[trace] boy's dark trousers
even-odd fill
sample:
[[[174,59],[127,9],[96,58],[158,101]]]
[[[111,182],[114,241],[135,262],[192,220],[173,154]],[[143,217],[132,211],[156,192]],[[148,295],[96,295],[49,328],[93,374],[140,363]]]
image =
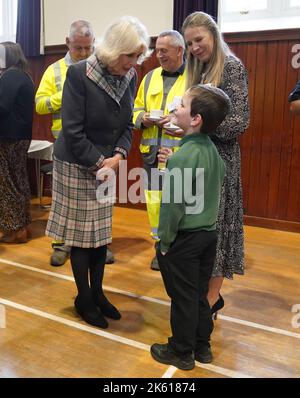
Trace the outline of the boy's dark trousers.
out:
[[[208,286],[211,276],[215,259],[216,251],[217,236],[216,231],[206,231],[203,230],[194,232],[179,232],[173,244],[165,256],[161,255],[160,246],[158,244],[157,252],[157,256],[166,291],[171,299],[171,323],[172,337],[169,338],[169,344],[174,351],[179,355],[187,354],[197,350],[197,347],[208,346],[213,327],[213,323],[209,304],[207,300]]]

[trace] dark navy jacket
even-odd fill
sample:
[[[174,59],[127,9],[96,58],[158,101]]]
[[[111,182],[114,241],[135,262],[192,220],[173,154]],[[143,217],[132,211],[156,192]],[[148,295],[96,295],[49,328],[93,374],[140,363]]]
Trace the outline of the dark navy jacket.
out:
[[[119,104],[104,90],[86,76],[86,61],[82,61],[68,68],[67,77],[64,84],[62,106],[62,130],[54,146],[54,156],[60,160],[81,165],[92,169],[99,161],[101,157],[105,158],[112,157],[116,148],[122,148],[126,155],[130,150],[132,138],[132,115],[136,85],[136,74],[132,79],[124,94]]]
[[[31,140],[32,136],[33,110],[34,104],[34,85],[28,74],[16,68],[12,68],[5,71],[0,78],[0,141],[15,140]]]

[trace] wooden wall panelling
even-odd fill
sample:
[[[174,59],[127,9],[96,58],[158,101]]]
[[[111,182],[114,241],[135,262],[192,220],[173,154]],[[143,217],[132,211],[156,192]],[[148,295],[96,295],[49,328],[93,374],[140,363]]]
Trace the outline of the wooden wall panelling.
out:
[[[272,144],[271,149],[272,153],[271,160],[271,167],[269,179],[268,200],[268,206],[265,217],[274,219],[279,218],[277,202],[278,204],[278,198],[280,187],[280,174],[282,151],[282,142],[284,138],[284,133],[283,118],[284,110],[287,106],[287,96],[285,96],[286,86],[286,81],[285,77],[287,72],[287,63],[285,57],[281,55],[284,54],[288,51],[288,45],[284,42],[278,42],[277,66],[276,75],[274,81],[274,93],[272,97],[274,102],[274,109],[272,115],[273,119],[273,123],[271,127],[272,133]],[[277,94],[281,92],[281,96]]]
[[[291,67],[291,50],[293,45],[300,41],[287,41],[288,35],[284,34],[280,37],[275,37],[271,40],[263,40],[259,36],[256,42],[252,39],[247,43],[246,39],[241,42],[234,41],[234,45],[230,44],[231,48],[242,60],[246,65],[249,75],[249,95],[251,111],[251,123],[247,132],[241,137],[242,165],[242,174],[246,220],[249,222],[249,215],[253,220],[252,225],[258,225],[258,218],[264,227],[268,221],[271,227],[275,226],[285,229],[300,230],[299,181],[299,126],[300,120],[290,114],[287,99],[290,92],[299,78],[299,72]],[[245,56],[244,46],[248,45],[248,51]]]
[[[252,144],[253,140],[252,127],[253,119],[254,99],[256,75],[255,71],[256,69],[256,63],[257,43],[249,43],[243,46],[247,48],[247,54],[245,60],[238,52],[238,54],[247,66],[248,77],[249,81],[249,94],[250,116],[250,126],[246,131],[240,138],[241,153],[242,165],[241,171],[243,188],[244,206],[244,213],[248,214],[249,200],[250,184],[251,164]]]
[[[288,128],[291,132],[291,140],[292,140],[290,149],[291,153],[290,171],[289,186],[287,194],[286,203],[286,208],[285,219],[292,221],[300,221],[300,117],[291,116],[290,112],[288,110],[289,118]],[[294,86],[296,81],[300,78],[300,69],[295,69],[289,66],[287,77],[287,83],[288,95]],[[293,45],[297,43],[294,41],[290,41],[288,46],[290,53],[290,61],[289,65],[291,65],[291,60],[293,55],[291,52]],[[289,103],[288,106],[289,109]]]
[[[260,134],[261,148],[259,162],[259,173],[257,176],[257,182],[256,197],[257,203],[256,212],[257,216],[265,217],[268,207],[269,186],[270,178],[269,180],[271,166],[272,150],[272,142],[279,140],[274,130],[273,118],[274,112],[275,87],[274,83],[276,80],[276,65],[278,46],[278,42],[267,42],[265,48],[265,53],[263,57],[266,61],[258,66],[265,69],[265,76],[264,97],[263,108],[259,111],[263,116],[261,117],[262,121]],[[264,60],[262,59],[257,61],[260,62]]]
[[[51,115],[39,115],[34,111],[33,135],[33,139],[47,140],[53,142],[53,139],[50,128],[51,126]],[[31,58],[29,60],[30,72],[34,82],[36,91],[38,87],[43,74],[49,64],[51,63],[49,58],[44,56],[39,57]]]
[[[52,142],[54,141],[53,137],[51,133],[51,115],[38,115],[34,110],[33,130],[32,135],[32,139],[45,140]],[[48,65],[60,57],[57,55],[53,57],[42,56],[29,59],[29,67],[30,73],[34,82],[35,88],[37,90],[42,76]],[[28,159],[28,171],[31,191],[32,195],[37,195],[36,176],[35,165],[33,159]],[[44,180],[44,194],[51,197],[51,177],[46,176]]]
[[[283,132],[281,151],[280,175],[279,178],[279,189],[277,199],[277,205],[276,218],[283,220],[287,220],[287,210],[289,190],[293,183],[290,179],[291,175],[292,157],[293,136],[292,125],[292,116],[289,110],[289,105],[287,101],[288,95],[290,91],[289,87],[293,86],[292,85],[290,74],[292,70],[290,52],[291,48],[290,44],[287,40],[283,46],[282,56],[286,55],[287,64],[286,68],[284,68],[282,77],[284,80],[286,85],[283,93],[275,93],[278,95],[284,95],[285,103],[280,111],[283,113],[283,127],[282,134]],[[300,221],[300,217],[299,217],[292,221]],[[294,85],[297,82],[293,82]]]
[[[251,111],[251,124],[248,133],[250,133],[252,138],[250,157],[249,188],[248,207],[246,210],[248,215],[260,215],[258,212],[259,203],[263,200],[263,192],[259,192],[259,184],[260,164],[262,145],[262,127],[264,111],[265,72],[264,63],[265,46],[260,45],[257,49],[255,70],[256,76],[254,87],[255,97]],[[251,79],[249,84],[252,84]],[[241,137],[242,141],[243,137]]]
[[[250,158],[251,138],[250,129],[248,128],[240,137],[239,141],[240,141],[242,161],[242,164],[246,164],[250,162]],[[234,54],[241,59],[245,66],[247,65],[248,57],[248,44],[240,44],[236,43],[234,44],[230,44],[230,47]],[[244,211],[246,211],[248,204],[248,194],[247,196],[248,189],[247,184],[248,186],[249,176],[246,174],[250,167],[242,167],[241,170],[243,185]],[[252,105],[249,98],[250,109],[252,109]],[[242,150],[243,146],[248,149],[245,151]],[[251,116],[252,111],[249,115]],[[249,89],[250,91],[250,86]]]
[[[292,221],[298,219],[299,219],[300,207],[300,122],[299,117],[293,119],[293,143],[292,156],[290,185],[288,194],[287,207],[287,219]]]

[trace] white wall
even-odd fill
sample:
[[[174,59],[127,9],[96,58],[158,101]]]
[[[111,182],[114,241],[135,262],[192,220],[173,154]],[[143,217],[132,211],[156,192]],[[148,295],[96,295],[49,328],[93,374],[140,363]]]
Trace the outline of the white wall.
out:
[[[96,37],[100,36],[108,25],[116,18],[125,15],[132,15],[140,19],[146,26],[150,36],[156,36],[163,30],[172,29],[173,23],[173,0],[73,0],[44,0],[44,18],[45,40],[45,45],[54,45],[63,44],[68,33],[69,27],[72,22],[78,19],[84,19],[90,22],[93,26]]]

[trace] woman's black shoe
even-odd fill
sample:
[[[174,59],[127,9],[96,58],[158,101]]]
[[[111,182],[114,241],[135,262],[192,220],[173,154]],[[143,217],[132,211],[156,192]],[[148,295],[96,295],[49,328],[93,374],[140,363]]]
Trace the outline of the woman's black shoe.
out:
[[[88,305],[87,303],[81,303],[77,296],[74,303],[76,311],[81,317],[84,321],[91,325],[96,326],[102,328],[106,328],[108,327],[108,323],[107,321],[99,310],[95,305],[94,303]]]
[[[117,308],[110,303],[104,295],[101,295],[97,294],[97,295],[93,297],[95,303],[97,307],[99,307],[103,315],[114,320],[118,320],[121,319],[121,315]]]
[[[224,307],[224,301],[223,297],[219,294],[219,298],[216,302],[211,308],[211,313],[213,317],[214,320],[218,319],[217,318],[218,311]]]

